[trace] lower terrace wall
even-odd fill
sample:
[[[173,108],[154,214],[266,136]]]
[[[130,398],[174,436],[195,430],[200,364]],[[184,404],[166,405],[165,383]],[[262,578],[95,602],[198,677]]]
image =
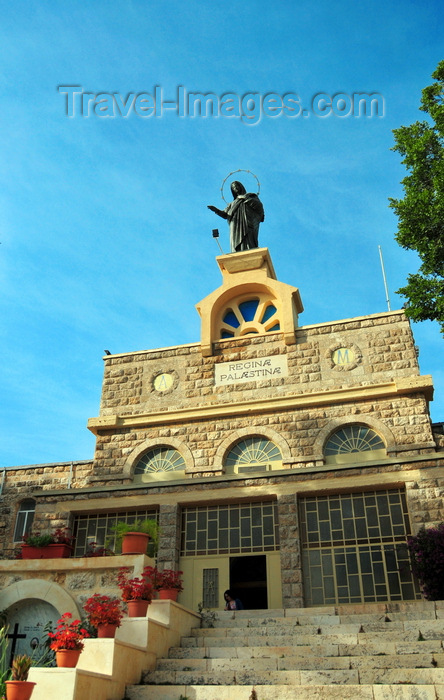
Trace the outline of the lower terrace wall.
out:
[[[44,600],[57,608],[59,613],[70,612],[74,615],[79,615],[86,600],[96,592],[120,598],[120,591],[117,585],[116,577],[120,567],[126,566],[133,570],[135,576],[140,575],[144,565],[154,565],[154,561],[146,556],[136,555],[71,559],[63,559],[0,561],[0,610],[4,610],[26,597]],[[62,594],[67,593],[68,597]]]

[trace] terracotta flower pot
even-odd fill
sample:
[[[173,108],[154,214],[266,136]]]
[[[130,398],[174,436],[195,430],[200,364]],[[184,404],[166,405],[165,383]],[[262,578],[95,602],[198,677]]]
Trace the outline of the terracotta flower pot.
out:
[[[128,609],[128,613],[129,617],[145,617],[147,613],[148,606],[150,601],[139,599],[131,600],[127,601]]]
[[[6,682],[6,700],[29,700],[32,694],[34,687],[36,684],[35,682],[25,681],[20,681],[10,680]]]
[[[125,534],[122,541],[122,554],[146,554],[149,539],[149,535],[145,533],[135,532],[130,532]]]
[[[62,649],[56,651],[56,657],[57,667],[64,668],[72,668],[76,667],[78,661],[82,650],[76,649]]]
[[[22,559],[37,559],[60,558],[66,558],[72,555],[73,548],[71,545],[65,544],[59,544],[52,544],[45,547],[36,547],[31,545],[23,544],[21,548]]]
[[[110,623],[105,623],[97,625],[97,630],[98,638],[115,638],[116,632],[118,625]]]
[[[171,600],[175,602],[177,601],[178,593],[179,593],[178,589],[159,589],[159,599],[164,600]]]

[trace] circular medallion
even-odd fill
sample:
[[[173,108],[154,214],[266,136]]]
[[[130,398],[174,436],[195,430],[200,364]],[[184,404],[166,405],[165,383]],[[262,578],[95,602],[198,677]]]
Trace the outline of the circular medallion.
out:
[[[349,371],[354,369],[362,362],[362,353],[358,346],[353,343],[338,342],[335,344],[330,346],[324,355],[329,359],[331,368],[335,370],[344,371]]]
[[[159,374],[154,378],[153,385],[155,390],[162,393],[171,390],[173,387],[174,381],[174,377],[171,373],[163,372]]]
[[[342,347],[335,350],[332,354],[332,360],[335,365],[344,366],[351,364],[355,362],[355,354],[352,348]]]

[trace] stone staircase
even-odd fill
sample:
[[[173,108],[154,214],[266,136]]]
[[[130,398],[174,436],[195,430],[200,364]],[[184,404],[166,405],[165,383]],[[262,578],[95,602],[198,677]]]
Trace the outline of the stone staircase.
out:
[[[144,673],[141,686],[127,686],[126,700],[253,700],[361,700],[444,700],[444,602],[420,602],[296,609],[219,612],[213,627],[191,629],[191,636],[182,638],[180,647],[170,649],[168,658],[159,659],[155,670]]]

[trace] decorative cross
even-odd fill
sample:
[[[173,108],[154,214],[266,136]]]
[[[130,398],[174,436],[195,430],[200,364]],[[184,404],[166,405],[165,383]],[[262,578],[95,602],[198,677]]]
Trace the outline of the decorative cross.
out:
[[[18,630],[19,624],[15,622],[14,630],[12,634],[7,634],[7,637],[12,640],[11,648],[11,652],[9,665],[12,666],[12,664],[15,653],[17,641],[19,639],[25,639],[27,635],[25,634],[19,634]]]

